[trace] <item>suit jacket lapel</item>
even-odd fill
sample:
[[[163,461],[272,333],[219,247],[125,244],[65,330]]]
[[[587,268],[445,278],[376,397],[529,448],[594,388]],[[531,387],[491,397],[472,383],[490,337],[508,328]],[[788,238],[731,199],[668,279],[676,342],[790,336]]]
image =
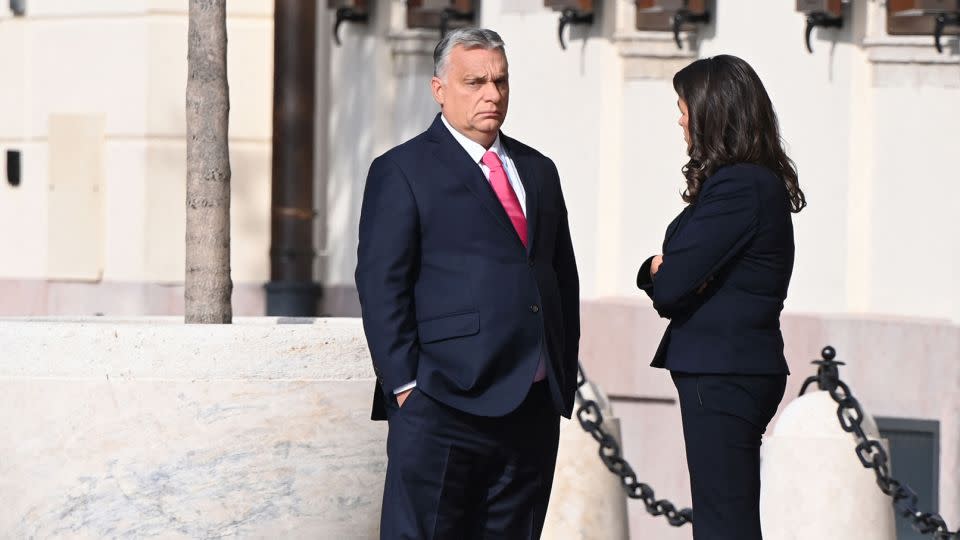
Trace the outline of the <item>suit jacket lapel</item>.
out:
[[[531,156],[521,150],[520,146],[507,136],[501,134],[501,141],[516,166],[518,174],[526,195],[527,240],[527,253],[532,255],[536,236],[539,212],[539,191],[540,181],[536,175],[537,167]]]
[[[474,163],[467,152],[456,141],[442,122],[439,113],[428,131],[428,138],[435,143],[433,152],[438,161],[448,168],[453,175],[465,184],[468,189],[478,198],[480,202],[491,214],[498,223],[509,231],[516,237],[516,233],[504,209],[492,188],[480,169],[479,164]]]

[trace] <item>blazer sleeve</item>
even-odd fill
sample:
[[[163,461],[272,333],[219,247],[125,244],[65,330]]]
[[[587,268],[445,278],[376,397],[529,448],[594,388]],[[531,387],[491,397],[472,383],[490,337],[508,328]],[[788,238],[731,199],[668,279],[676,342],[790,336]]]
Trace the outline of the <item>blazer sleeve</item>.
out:
[[[381,156],[372,163],[368,175],[362,203],[359,230],[358,257],[355,279],[361,305],[363,326],[377,376],[386,392],[415,380],[419,356],[419,344],[413,294],[415,281],[419,272],[420,247],[418,210],[409,183],[400,168],[388,158]]]
[[[663,254],[663,261],[648,290],[655,308],[661,316],[670,318],[696,298],[698,288],[709,280],[742,249],[755,236],[759,206],[758,196],[753,179],[738,174],[724,177],[715,177],[706,182],[687,222],[671,239]],[[649,276],[649,266],[645,263],[646,268]]]
[[[637,274],[636,281],[637,287],[645,292],[652,300],[653,286],[653,279],[650,272],[655,256],[651,256],[644,261]],[[689,211],[689,206],[679,213],[667,227],[665,232],[663,246],[660,251],[665,251],[669,240],[679,225],[685,214]]]
[[[638,271],[636,282],[638,288],[642,290],[653,300],[653,279],[650,273],[654,256],[649,256],[644,262]]]
[[[553,267],[558,283],[565,334],[564,338],[565,356],[563,366],[568,380],[576,380],[578,370],[580,330],[580,304],[579,279],[569,226],[568,213],[560,187],[559,176],[555,165],[551,162],[552,170],[560,195],[560,217],[553,262]]]

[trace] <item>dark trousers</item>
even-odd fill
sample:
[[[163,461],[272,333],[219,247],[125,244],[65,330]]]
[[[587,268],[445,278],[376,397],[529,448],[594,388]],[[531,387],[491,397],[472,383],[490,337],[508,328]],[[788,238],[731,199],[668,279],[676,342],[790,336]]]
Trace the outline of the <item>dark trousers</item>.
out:
[[[695,540],[761,540],[759,509],[760,483],[760,453],[761,437],[782,399],[787,375],[731,375],[671,373],[679,395],[693,504],[693,536]]]
[[[494,418],[474,416],[452,408],[415,389],[398,410],[395,405],[388,412],[389,430],[387,444],[388,463],[381,519],[380,538],[384,540],[536,539],[540,537],[551,490],[559,440],[559,416],[551,401],[548,383],[535,383],[519,408],[506,416]]]

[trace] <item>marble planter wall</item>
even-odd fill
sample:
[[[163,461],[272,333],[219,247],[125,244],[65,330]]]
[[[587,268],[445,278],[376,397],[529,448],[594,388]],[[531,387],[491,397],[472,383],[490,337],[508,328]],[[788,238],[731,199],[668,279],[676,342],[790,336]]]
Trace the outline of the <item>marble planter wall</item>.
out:
[[[374,376],[359,319],[237,319],[233,325],[182,325],[180,318],[64,319],[0,319],[0,502],[0,538],[292,538],[365,540],[377,538],[386,460],[386,424],[368,420]],[[627,539],[626,499],[618,481],[596,457],[596,443],[575,422],[563,421],[556,487],[551,502],[547,537],[556,540]],[[616,417],[606,409],[608,428],[616,431]]]
[[[232,326],[183,326],[178,319],[111,321],[92,320],[51,322],[1,321],[0,331],[0,412],[4,428],[0,437],[0,538],[92,538],[125,537],[201,538],[231,536],[270,538],[374,538],[377,531],[385,466],[385,424],[368,421],[373,376],[358,320],[240,320]]]
[[[385,470],[385,424],[368,421],[373,375],[359,319],[238,319],[228,326],[184,326],[179,318],[0,320],[0,538],[204,538],[209,537],[375,539]],[[840,372],[868,412],[877,416],[931,419],[940,421],[940,512],[953,528],[960,519],[960,438],[960,328],[950,322],[789,314],[782,321],[791,371],[784,408],[814,368],[808,364],[825,344],[833,344],[846,364]],[[668,374],[646,367],[664,326],[646,302],[609,299],[583,302],[582,360],[587,374],[610,398],[623,436],[622,449],[641,480],[681,507],[690,505],[679,413]],[[567,458],[561,459],[552,510],[563,513],[550,519],[581,524],[557,528],[568,538],[589,538],[590,527],[581,526],[604,516],[588,511],[598,504],[575,479],[609,480],[583,466],[597,456],[593,446],[577,442],[575,425],[565,425]],[[663,519],[648,516],[638,501],[628,501],[630,532],[634,538],[665,540],[690,538],[690,527],[672,528]]]

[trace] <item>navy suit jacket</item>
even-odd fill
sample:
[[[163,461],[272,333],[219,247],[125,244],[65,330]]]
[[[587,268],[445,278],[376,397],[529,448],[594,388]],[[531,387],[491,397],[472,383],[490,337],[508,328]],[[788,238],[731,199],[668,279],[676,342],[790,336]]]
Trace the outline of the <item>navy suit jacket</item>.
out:
[[[378,381],[374,397],[373,419],[385,418],[384,406],[395,403],[394,389],[416,379],[418,390],[456,409],[480,416],[502,416],[518,408],[528,393],[543,351],[553,400],[560,414],[570,416],[576,385],[579,333],[579,284],[564,200],[555,163],[535,150],[502,134],[500,140],[516,165],[526,193],[528,244],[525,248],[486,177],[437,116],[427,131],[375,159],[369,170],[361,211],[356,282],[361,304],[363,324]]]
[[[688,206],[668,227],[663,246],[663,262],[654,278],[649,277],[651,258],[644,263],[637,275],[637,285],[649,295],[657,312],[670,321],[651,366],[689,373],[766,374],[789,374],[784,355],[779,319],[791,277],[794,260],[794,240],[789,198],[784,182],[768,168],[751,164],[737,164],[723,167],[705,181],[696,202]],[[705,282],[706,290],[698,292]]]

